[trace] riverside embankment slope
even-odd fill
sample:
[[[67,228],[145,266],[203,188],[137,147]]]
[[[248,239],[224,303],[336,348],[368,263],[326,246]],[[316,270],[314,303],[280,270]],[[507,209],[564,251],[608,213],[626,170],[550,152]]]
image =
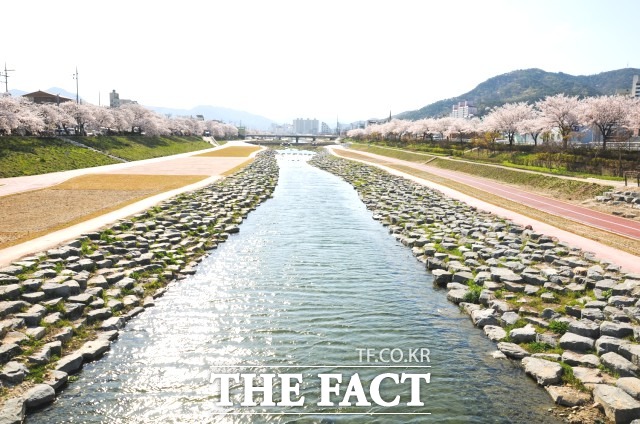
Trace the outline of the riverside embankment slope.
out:
[[[547,204],[557,204],[557,208],[549,211],[550,215],[558,216],[567,221],[574,219],[580,222],[584,222],[584,232],[589,233],[589,222],[596,221],[599,228],[606,228],[613,236],[618,228],[629,232],[622,237],[637,242],[638,238],[634,238],[634,234],[640,233],[640,223],[605,214],[548,198],[538,199],[538,195],[531,204],[527,199],[532,198],[531,193],[520,192],[514,202],[528,207],[531,213],[527,216],[509,209],[495,205],[435,182],[409,174],[393,167],[394,164],[407,168],[426,171],[431,174],[462,182],[476,191],[485,190],[500,197],[513,188],[481,178],[474,178],[460,173],[443,170],[425,165],[364,152],[357,151],[355,156],[350,159],[376,166],[394,175],[398,175],[435,189],[451,197],[483,210],[490,211],[525,226],[530,224],[538,231],[555,237],[571,245],[589,252],[596,252],[601,259],[613,261],[629,272],[640,273],[640,261],[637,253],[621,250],[593,239],[581,236],[558,225],[552,225],[536,218],[536,214],[541,215],[545,209],[540,209],[541,202]],[[566,217],[565,210],[570,207],[574,209],[576,217]],[[341,147],[334,147],[335,151],[338,155],[346,150]],[[483,186],[489,183],[494,184],[489,189]],[[608,237],[606,233],[597,233],[602,237]],[[610,228],[608,223],[613,223],[616,227]]]

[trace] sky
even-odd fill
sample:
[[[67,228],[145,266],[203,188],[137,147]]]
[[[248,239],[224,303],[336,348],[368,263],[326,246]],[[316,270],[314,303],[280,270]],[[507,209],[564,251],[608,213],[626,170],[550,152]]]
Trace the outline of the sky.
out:
[[[103,2],[64,0],[6,0],[1,9],[3,36],[0,45],[0,67],[5,61],[9,72],[8,88],[31,91],[57,86],[75,94],[77,81],[73,78],[77,66],[79,96],[92,104],[108,104],[108,93],[115,89],[122,98],[135,100],[142,105],[187,109],[200,105],[218,106],[250,112],[285,124],[296,118],[316,118],[334,127],[336,120],[346,122],[386,116],[420,108],[434,102],[466,93],[490,77],[520,69],[534,68],[577,75],[589,75],[627,67],[640,68],[638,49],[640,2],[636,0],[362,0],[182,0],[178,1],[114,0]]]

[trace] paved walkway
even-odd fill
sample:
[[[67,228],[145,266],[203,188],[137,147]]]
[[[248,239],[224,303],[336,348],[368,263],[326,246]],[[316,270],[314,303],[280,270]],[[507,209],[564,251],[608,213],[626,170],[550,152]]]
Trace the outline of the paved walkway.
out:
[[[46,188],[63,182],[71,178],[88,174],[132,174],[155,175],[203,175],[208,177],[196,183],[149,197],[120,209],[26,242],[0,250],[0,267],[5,266],[25,256],[49,249],[78,237],[86,232],[90,232],[149,208],[180,193],[191,191],[204,187],[220,179],[222,174],[245,162],[248,157],[203,157],[197,155],[231,146],[253,146],[240,141],[228,143],[219,147],[171,156],[118,164],[31,176],[0,179],[0,196],[8,195],[26,191]]]
[[[452,198],[456,199],[483,210],[491,212],[524,226],[529,225],[537,232],[556,237],[560,240],[585,251],[594,253],[599,258],[621,266],[626,272],[640,273],[640,257],[605,245],[531,218],[477,199],[447,187],[402,172],[390,167],[363,160],[357,161],[378,167],[394,175],[399,175],[423,185],[433,188]],[[388,163],[395,163],[420,169],[423,165],[388,157],[354,150],[352,152],[378,159],[382,159]],[[345,149],[341,146],[333,146],[329,149]],[[437,173],[430,168],[429,172]]]

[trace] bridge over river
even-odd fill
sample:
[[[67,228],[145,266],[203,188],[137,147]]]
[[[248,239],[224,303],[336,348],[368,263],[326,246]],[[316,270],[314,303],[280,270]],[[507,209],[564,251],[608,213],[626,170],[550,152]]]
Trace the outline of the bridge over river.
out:
[[[302,144],[311,142],[312,145],[323,146],[335,144],[335,140],[339,139],[339,136],[335,134],[290,134],[284,135],[262,134],[256,134],[246,133],[243,140],[248,143],[254,143],[262,145],[266,145],[275,144],[279,145],[283,143],[291,142],[295,140],[294,144]],[[299,141],[303,139],[302,143]]]

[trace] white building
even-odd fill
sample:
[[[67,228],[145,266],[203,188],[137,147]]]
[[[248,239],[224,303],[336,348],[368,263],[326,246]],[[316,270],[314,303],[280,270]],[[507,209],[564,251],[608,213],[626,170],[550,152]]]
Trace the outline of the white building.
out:
[[[294,130],[296,134],[318,134],[319,130],[319,121],[316,119],[294,119],[293,124]]]
[[[477,114],[477,108],[472,103],[465,100],[465,101],[457,103],[452,106],[452,111],[450,116],[453,118],[463,118],[467,119],[472,117]]]
[[[631,93],[631,97],[640,97],[640,76],[638,75],[634,75],[633,77],[631,90],[630,95]]]
[[[116,108],[122,106],[120,105],[129,104],[137,104],[137,101],[135,101],[127,99],[120,99],[119,94],[114,89],[110,94],[109,92],[110,106],[112,108]]]

